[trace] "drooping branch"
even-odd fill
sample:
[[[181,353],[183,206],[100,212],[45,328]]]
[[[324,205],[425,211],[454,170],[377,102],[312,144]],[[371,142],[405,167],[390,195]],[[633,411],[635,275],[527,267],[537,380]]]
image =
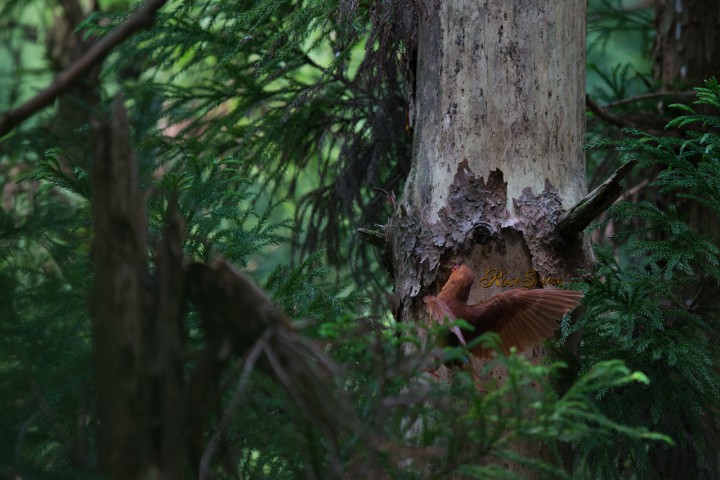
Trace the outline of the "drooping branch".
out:
[[[157,11],[165,4],[167,0],[150,0],[129,17],[115,29],[88,49],[86,53],[57,76],[51,84],[21,106],[0,115],[0,137],[4,136],[17,126],[39,111],[48,106],[58,97],[67,91],[89,71],[111,53],[113,49],[135,33],[143,29],[148,28],[154,23]]]
[[[217,259],[210,265],[193,262],[186,267],[188,297],[197,306],[206,332],[206,345],[191,382],[191,415],[206,411],[217,397],[217,380],[231,354],[242,357],[262,344],[262,361],[259,365],[281,385],[299,408],[323,433],[333,449],[339,448],[341,434],[356,427],[356,419],[344,401],[334,393],[333,378],[337,372],[333,363],[321,349],[293,329],[286,314],[272,303],[262,290],[223,259]],[[203,439],[194,438],[196,462],[200,465],[204,449],[197,450]],[[202,418],[195,418],[190,426],[196,437],[202,430],[197,423]]]
[[[615,171],[606,181],[591,192],[584,198],[569,210],[561,215],[558,222],[558,228],[561,234],[566,237],[573,237],[579,233],[604,211],[609,208],[622,193],[622,189],[619,183],[632,169],[637,162],[633,160],[624,164]]]

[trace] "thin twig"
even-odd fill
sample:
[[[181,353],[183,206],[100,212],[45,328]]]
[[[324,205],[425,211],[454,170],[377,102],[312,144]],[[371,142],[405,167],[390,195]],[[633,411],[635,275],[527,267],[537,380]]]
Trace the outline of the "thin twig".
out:
[[[271,365],[274,373],[279,381],[285,388],[300,409],[306,412],[309,411],[309,407],[302,397],[297,392],[293,387],[293,383],[277,357],[271,348],[264,346],[263,349],[267,358]]]
[[[210,472],[210,464],[220,441],[222,434],[236,410],[243,392],[248,383],[249,377],[257,360],[262,352],[266,349],[266,344],[272,333],[270,329],[266,329],[262,336],[257,340],[252,348],[247,355],[242,373],[234,393],[226,409],[216,430],[201,457],[199,468],[199,480],[206,480]]]
[[[41,415],[41,411],[37,411],[25,422],[18,433],[16,443],[15,455],[17,464],[20,463],[23,450],[25,436],[27,431],[34,421]]]
[[[85,54],[56,76],[51,84],[21,106],[0,115],[0,137],[4,136],[17,126],[39,111],[50,105],[58,97],[69,89],[90,70],[110,54],[115,47],[140,30],[151,27],[154,22],[157,10],[165,4],[167,0],[150,0],[129,17],[115,29],[88,49]]]

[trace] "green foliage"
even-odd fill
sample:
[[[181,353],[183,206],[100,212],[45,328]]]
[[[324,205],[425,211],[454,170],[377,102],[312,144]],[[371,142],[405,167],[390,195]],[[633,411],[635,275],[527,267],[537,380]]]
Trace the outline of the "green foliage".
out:
[[[78,195],[84,199],[89,201],[90,195],[90,182],[86,171],[79,167],[74,167],[71,172],[66,172],[61,165],[61,157],[67,156],[67,153],[60,148],[54,148],[45,152],[45,160],[37,163],[32,173],[27,179],[40,181],[39,184],[41,193],[49,190],[53,188],[58,188],[66,192]]]
[[[311,475],[321,478],[337,476],[336,467],[349,477],[425,478],[430,470],[436,479],[458,474],[479,478],[496,478],[497,472],[504,472],[505,478],[523,478],[504,471],[501,465],[508,462],[523,464],[529,469],[544,472],[547,478],[570,478],[570,474],[558,467],[516,454],[518,442],[579,442],[593,438],[612,444],[620,437],[639,442],[645,441],[671,443],[667,437],[652,433],[643,428],[630,428],[610,420],[599,409],[594,398],[605,392],[637,383],[647,384],[647,379],[640,373],[632,373],[618,361],[601,362],[579,380],[561,397],[547,386],[547,379],[565,367],[560,363],[544,366],[533,365],[519,356],[501,357],[485,366],[480,374],[487,376],[491,369],[504,369],[506,381],[498,383],[489,380],[481,392],[469,371],[457,372],[453,384],[436,381],[423,367],[437,365],[434,352],[414,349],[415,354],[408,354],[408,347],[422,344],[412,326],[399,326],[369,331],[347,316],[323,322],[319,338],[329,343],[330,352],[344,367],[340,379],[362,427],[348,435],[338,452],[334,451],[292,405],[283,400],[284,394],[264,377],[255,377],[228,435],[242,448],[237,476],[241,478],[297,478]],[[445,335],[447,329],[429,334]]]
[[[621,359],[632,369],[642,370],[651,380],[650,385],[637,385],[606,393],[599,404],[608,417],[636,425],[646,425],[675,439],[678,445],[674,450],[657,444],[651,448],[633,442],[625,443],[611,455],[593,440],[585,444],[589,457],[602,459],[591,464],[590,470],[598,477],[614,477],[621,471],[633,471],[637,478],[658,478],[668,467],[681,468],[685,460],[701,475],[706,467],[704,457],[715,453],[708,450],[706,433],[716,426],[720,387],[717,370],[720,353],[715,332],[718,318],[718,285],[720,281],[720,249],[718,245],[718,199],[720,194],[718,116],[696,113],[692,108],[683,106],[681,110],[688,113],[672,121],[671,125],[700,125],[697,131],[688,130],[682,138],[671,136],[650,136],[637,131],[629,131],[630,136],[616,145],[626,160],[637,160],[641,169],[658,172],[651,185],[677,204],[661,208],[648,202],[622,202],[611,209],[611,219],[629,226],[614,238],[627,240],[623,249],[633,261],[628,266],[619,263],[608,248],[596,248],[598,262],[594,281],[585,289],[587,310],[576,327],[583,330],[581,371],[589,369],[598,362],[612,358]],[[720,88],[714,79],[698,90],[698,105],[719,106]],[[681,451],[691,459],[683,460]]]
[[[55,148],[23,178],[10,211],[0,210],[0,370],[0,396],[3,413],[0,417],[0,475],[22,474],[30,478],[82,478],[96,463],[94,447],[96,429],[89,298],[92,290],[91,241],[91,208],[92,200],[87,173],[80,167],[65,169],[66,153]],[[239,265],[258,264],[259,254],[267,255],[288,240],[289,222],[273,222],[269,212],[257,215],[253,208],[259,197],[256,187],[239,173],[238,162],[231,158],[204,161],[189,157],[184,163],[164,166],[167,174],[148,185],[148,224],[152,251],[158,239],[169,198],[176,198],[188,226],[184,249],[189,257],[201,260],[219,253]],[[280,303],[292,301],[297,315],[323,317],[347,307],[347,303],[333,296],[323,278],[327,270],[314,268],[321,255],[314,254],[296,268],[278,268],[267,284]],[[190,337],[195,340],[202,336],[194,319],[188,325]],[[269,273],[257,268],[259,274]]]
[[[593,93],[599,99],[605,101],[610,101],[622,99],[627,97],[638,90],[641,83],[636,71],[631,63],[614,65],[608,72],[593,64],[589,64],[589,70],[597,75],[599,79]]]
[[[297,202],[296,223],[303,227],[298,247],[304,254],[324,246],[331,263],[345,266],[365,263],[358,276],[368,271],[369,259],[362,243],[345,241],[355,229],[387,221],[390,205],[371,191],[374,186],[398,192],[410,162],[410,135],[405,133],[405,110],[407,90],[401,69],[409,53],[402,39],[411,35],[397,30],[391,20],[404,2],[389,6],[382,4],[374,11],[348,1],[185,1],[173,3],[161,11],[158,23],[123,46],[108,72],[118,72],[126,92],[136,103],[137,110],[144,113],[160,104],[162,121],[177,132],[157,131],[143,141],[162,145],[164,158],[192,151],[198,157],[220,158],[226,156],[253,159],[242,172],[254,181],[262,182],[272,193],[292,196]],[[126,76],[131,61],[138,75]],[[106,20],[118,22],[120,15]],[[371,282],[377,275],[366,275]]]
[[[654,75],[653,52],[656,30],[656,10],[661,8],[659,2],[654,5],[649,2],[620,0],[589,0],[588,5],[586,91],[592,100],[618,121],[608,121],[595,114],[588,116],[586,127],[586,142],[593,143],[622,139],[622,124],[661,129],[673,115],[666,107],[659,109],[659,105],[666,105],[663,95],[656,95],[660,87]],[[607,149],[595,149],[586,151],[586,160],[588,167],[588,181],[591,191],[606,179],[613,167],[617,165],[619,154],[613,147]],[[671,102],[685,98],[667,93]]]
[[[641,8],[633,8],[623,5],[623,0],[590,0],[588,7],[588,16],[589,30],[595,35],[590,44],[590,49],[596,46],[607,47],[612,36],[628,32],[640,32],[645,38],[643,54],[649,54],[649,44],[647,40],[653,27],[653,10],[647,7]]]
[[[587,75],[587,90],[593,97],[603,101],[621,100],[648,90],[653,80],[649,74],[651,53],[653,44],[655,8],[651,5],[633,6],[622,0],[589,0],[588,7],[587,42],[588,46],[587,53],[588,68]],[[626,105],[625,109],[638,110],[636,105]],[[590,127],[595,127],[591,122]]]
[[[14,466],[32,478],[76,478],[68,462],[83,458],[92,459],[92,444],[94,426],[84,422],[92,404],[93,386],[90,373],[91,340],[87,308],[87,297],[91,283],[89,259],[89,211],[87,202],[51,189],[34,193],[16,194],[13,210],[2,213],[0,232],[0,406],[0,475],[10,475],[9,467]],[[51,159],[36,172],[48,178],[56,165]],[[59,183],[71,181],[70,176],[60,173],[56,179]]]
[[[181,212],[187,223],[186,250],[191,257],[201,260],[208,260],[214,255],[220,254],[241,265],[246,265],[250,257],[262,248],[275,248],[288,242],[291,225],[288,221],[273,221],[270,214],[277,205],[271,204],[259,215],[253,206],[259,201],[260,194],[255,186],[242,174],[243,162],[227,157],[222,159],[204,158],[189,155],[177,164],[167,164],[165,173],[158,183],[158,190],[163,194],[155,197],[152,206],[157,210],[149,212],[154,221],[151,227],[156,233],[161,228],[168,199],[177,197]]]
[[[320,266],[325,252],[319,251],[308,256],[296,267],[290,267],[279,265],[268,277],[263,289],[272,296],[273,302],[279,306],[293,318],[298,319],[306,319],[325,320],[340,315],[344,312],[350,311],[366,303],[360,294],[346,296],[341,300],[337,296],[329,294],[334,288],[326,281],[331,272],[327,267]]]

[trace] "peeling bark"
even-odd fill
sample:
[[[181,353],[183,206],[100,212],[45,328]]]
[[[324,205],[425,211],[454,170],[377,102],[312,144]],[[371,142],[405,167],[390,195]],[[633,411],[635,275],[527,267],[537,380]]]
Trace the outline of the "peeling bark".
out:
[[[452,255],[469,253],[475,244],[504,242],[503,230],[514,229],[529,237],[548,237],[537,222],[546,217],[544,230],[552,229],[561,209],[575,205],[586,193],[584,155],[582,150],[584,126],[584,2],[542,2],[534,6],[500,0],[480,3],[468,1],[425,1],[418,38],[417,121],[415,129],[414,162],[398,212],[389,226],[395,265],[396,291],[405,304],[436,281],[437,270]],[[549,258],[538,258],[529,263],[555,274],[558,268]],[[529,238],[531,255],[544,255],[541,241]],[[526,188],[541,197],[532,201]],[[535,212],[531,211],[532,202],[539,203]]]
[[[395,254],[395,290],[402,298],[416,297],[420,291],[434,282],[437,270],[443,259],[470,248],[473,243],[486,243],[495,236],[507,217],[505,201],[506,197],[505,193],[506,185],[500,172],[494,172],[486,183],[480,178],[474,176],[469,170],[467,161],[463,161],[458,167],[454,183],[450,186],[447,196],[447,204],[441,208],[437,220],[432,221],[422,217],[422,211],[412,214],[403,204],[387,228],[396,233],[392,247]]]

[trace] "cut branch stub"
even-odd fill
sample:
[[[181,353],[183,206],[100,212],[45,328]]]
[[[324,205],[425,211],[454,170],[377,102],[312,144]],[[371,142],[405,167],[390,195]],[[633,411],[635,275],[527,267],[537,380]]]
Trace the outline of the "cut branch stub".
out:
[[[622,193],[622,189],[619,183],[632,169],[637,162],[632,160],[619,167],[606,181],[591,192],[584,198],[569,210],[560,216],[558,222],[558,229],[561,234],[566,237],[572,237],[576,235],[586,228],[592,221],[613,204]]]

